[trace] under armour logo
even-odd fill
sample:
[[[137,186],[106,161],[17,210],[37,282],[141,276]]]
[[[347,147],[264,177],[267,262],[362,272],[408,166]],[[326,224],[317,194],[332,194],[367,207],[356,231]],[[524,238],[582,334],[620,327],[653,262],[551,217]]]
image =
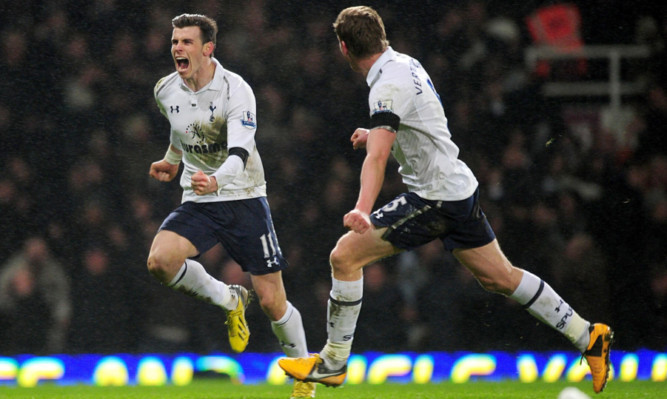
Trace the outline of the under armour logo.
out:
[[[214,120],[214,114],[213,116],[214,110],[218,107],[213,106],[213,104],[212,102],[210,106],[209,107],[210,112],[211,110],[210,122],[213,122]]]
[[[560,303],[558,305],[554,310],[558,313],[560,313],[560,308],[564,303],[565,302],[561,299],[560,298]]]
[[[283,341],[280,341],[281,346],[289,348],[296,348],[296,344],[292,343],[288,343]]]
[[[170,113],[174,113],[174,111],[177,113],[179,113],[179,107],[178,105],[176,106],[170,106]]]

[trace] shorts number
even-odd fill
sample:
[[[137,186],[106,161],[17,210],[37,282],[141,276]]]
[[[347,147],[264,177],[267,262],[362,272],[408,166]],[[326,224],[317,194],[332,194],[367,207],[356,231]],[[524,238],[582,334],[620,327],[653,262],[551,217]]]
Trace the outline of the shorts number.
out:
[[[404,196],[393,200],[381,209],[385,212],[390,212],[394,211],[401,205],[407,205],[407,201]]]
[[[263,234],[260,238],[262,245],[265,259],[269,259],[276,255],[276,249],[274,245],[274,243],[270,236],[267,234]]]

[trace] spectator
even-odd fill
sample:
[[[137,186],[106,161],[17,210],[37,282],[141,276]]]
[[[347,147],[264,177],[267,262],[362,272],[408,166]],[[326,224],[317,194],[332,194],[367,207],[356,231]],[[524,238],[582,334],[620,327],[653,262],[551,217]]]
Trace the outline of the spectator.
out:
[[[72,308],[70,293],[70,282],[61,264],[51,256],[49,248],[45,240],[38,236],[30,236],[21,249],[0,267],[0,311],[9,320],[3,332],[5,336],[1,340],[7,352],[15,352],[42,354],[62,352],[65,348],[65,342],[71,316]]]

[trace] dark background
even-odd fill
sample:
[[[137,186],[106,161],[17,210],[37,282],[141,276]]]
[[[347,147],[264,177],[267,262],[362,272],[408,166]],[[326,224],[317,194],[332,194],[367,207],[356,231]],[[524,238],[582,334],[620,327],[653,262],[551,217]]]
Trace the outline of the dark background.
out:
[[[8,275],[4,295],[19,298],[0,307],[0,353],[47,352],[229,351],[222,311],[166,289],[148,276],[145,262],[152,238],[164,217],[181,201],[179,183],[162,184],[148,178],[149,163],[161,159],[167,147],[169,127],[155,105],[152,90],[158,79],[174,71],[170,53],[171,18],[184,12],[204,13],[218,20],[220,30],[215,55],[227,69],[241,74],[254,89],[258,107],[257,144],[264,163],[275,226],[290,267],[284,274],[289,298],[303,315],[310,350],[319,350],[326,340],[326,302],[330,285],[328,254],[343,231],[342,216],[355,205],[362,152],[351,150],[349,135],[368,120],[367,85],[340,57],[331,25],[340,9],[357,3],[342,1],[96,1],[0,1],[0,142],[0,275],[25,251],[24,245],[32,236],[46,239],[53,260],[65,273],[71,312],[63,316],[48,297],[49,287],[37,270],[22,291]],[[532,1],[370,1],[383,16],[391,46],[422,61],[442,99],[454,140],[480,182],[483,206],[510,261],[545,278],[585,319],[612,324],[620,349],[665,348],[667,276],[666,255],[667,187],[665,61],[666,7],[647,1],[574,1],[581,14],[580,36],[585,45],[647,45],[651,57],[623,63],[622,78],[641,83],[641,92],[623,98],[624,126],[604,122],[610,100],[604,96],[545,97],[541,86],[548,81],[584,82],[608,78],[605,60],[553,62],[545,75],[526,67],[525,48],[534,44],[525,19],[542,6],[557,3]],[[355,350],[534,350],[572,349],[568,342],[506,299],[485,292],[438,242],[366,268],[364,303],[355,339]],[[218,246],[201,258],[210,273],[228,283],[250,284],[248,279]],[[280,351],[268,322],[255,303],[247,314],[253,331],[248,351]],[[378,206],[405,190],[392,162]]]

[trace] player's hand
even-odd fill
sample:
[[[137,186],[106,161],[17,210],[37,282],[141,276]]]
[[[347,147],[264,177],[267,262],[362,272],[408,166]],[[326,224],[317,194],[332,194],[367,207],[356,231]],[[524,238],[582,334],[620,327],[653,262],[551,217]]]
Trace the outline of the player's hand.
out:
[[[366,232],[371,226],[370,218],[368,214],[357,209],[354,209],[346,214],[343,219],[344,225],[347,228],[357,233],[362,234]]]
[[[178,173],[179,168],[178,164],[174,165],[164,160],[160,160],[152,163],[149,171],[149,175],[155,179],[162,182],[168,182],[174,179]]]
[[[218,186],[216,178],[212,176],[209,177],[200,170],[191,176],[191,186],[196,195],[203,195],[215,192],[218,190]]]
[[[353,145],[353,149],[361,149],[366,147],[366,144],[370,130],[363,128],[357,128],[352,135],[350,140]]]

